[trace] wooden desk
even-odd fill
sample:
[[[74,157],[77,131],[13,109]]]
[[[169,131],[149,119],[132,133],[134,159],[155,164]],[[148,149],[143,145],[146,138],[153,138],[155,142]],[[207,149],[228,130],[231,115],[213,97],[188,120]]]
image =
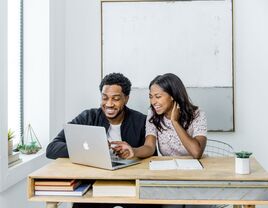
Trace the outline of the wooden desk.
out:
[[[105,170],[74,164],[67,159],[59,159],[34,172],[28,176],[28,199],[31,201],[43,201],[47,203],[47,208],[56,208],[58,202],[111,203],[157,204],[222,204],[245,205],[268,204],[268,174],[259,164],[254,158],[251,158],[251,174],[247,175],[241,175],[235,174],[234,167],[234,158],[204,158],[200,160],[204,168],[203,170],[179,170],[157,171],[149,171],[148,166],[149,160],[156,160],[171,159],[167,157],[153,157],[143,160],[140,164],[113,171]],[[137,192],[136,197],[92,197],[92,190],[90,190],[82,197],[54,196],[34,196],[34,181],[37,179],[92,179],[115,180],[133,180],[136,182]]]

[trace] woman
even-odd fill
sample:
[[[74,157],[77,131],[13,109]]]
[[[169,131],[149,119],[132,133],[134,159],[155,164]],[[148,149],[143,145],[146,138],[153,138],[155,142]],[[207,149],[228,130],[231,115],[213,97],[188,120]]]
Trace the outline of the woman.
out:
[[[116,143],[115,151],[123,158],[140,157],[142,158],[150,156],[155,152],[156,146],[156,141],[158,144],[159,152],[165,156],[173,156],[190,155],[194,158],[201,158],[206,145],[207,125],[205,114],[201,109],[191,103],[187,94],[185,87],[179,77],[171,73],[157,76],[156,78],[152,80],[149,86],[150,91],[149,96],[151,106],[147,117],[146,128],[146,138],[145,143],[142,147],[136,148],[131,148],[126,142]]]

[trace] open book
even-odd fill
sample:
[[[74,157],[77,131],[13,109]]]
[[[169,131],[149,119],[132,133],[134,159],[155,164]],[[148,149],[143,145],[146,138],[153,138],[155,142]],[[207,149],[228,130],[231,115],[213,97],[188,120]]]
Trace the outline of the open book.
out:
[[[149,169],[152,170],[172,170],[176,169],[187,170],[195,170],[193,169],[199,170],[203,169],[203,168],[200,162],[196,159],[174,159],[172,160],[168,160],[154,161],[150,161],[149,164]]]

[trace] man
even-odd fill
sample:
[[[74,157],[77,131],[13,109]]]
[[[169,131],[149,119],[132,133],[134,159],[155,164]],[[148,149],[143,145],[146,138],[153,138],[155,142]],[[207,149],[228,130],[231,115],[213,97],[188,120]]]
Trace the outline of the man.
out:
[[[134,147],[139,147],[143,145],[145,140],[145,128],[146,116],[138,112],[128,108],[126,105],[128,101],[131,88],[131,82],[122,73],[111,73],[104,77],[99,86],[101,94],[101,108],[95,109],[85,110],[69,123],[76,124],[99,126],[105,127],[109,141],[123,141]],[[65,139],[64,130],[62,130],[52,142],[48,145],[46,155],[49,159],[55,159],[61,157],[69,157]],[[102,204],[74,204],[74,207],[113,207],[116,205]],[[143,205],[124,205],[124,207],[142,207]],[[120,150],[119,154],[124,156],[124,152],[129,150]],[[143,206],[148,208],[148,204]]]

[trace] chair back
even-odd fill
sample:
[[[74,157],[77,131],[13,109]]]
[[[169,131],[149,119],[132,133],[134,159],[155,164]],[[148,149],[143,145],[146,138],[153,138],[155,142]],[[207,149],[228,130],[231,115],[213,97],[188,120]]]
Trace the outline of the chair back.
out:
[[[232,146],[224,142],[216,140],[210,139],[208,139],[207,142],[206,147],[203,154],[208,156],[215,157],[229,157],[234,156],[234,150]]]

